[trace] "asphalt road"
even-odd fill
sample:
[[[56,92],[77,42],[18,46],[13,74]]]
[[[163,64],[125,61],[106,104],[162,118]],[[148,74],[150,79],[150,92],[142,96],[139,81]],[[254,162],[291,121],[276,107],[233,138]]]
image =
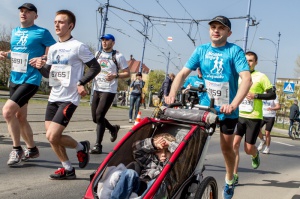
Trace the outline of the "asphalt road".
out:
[[[99,165],[106,155],[113,147],[116,142],[131,128],[132,124],[128,124],[128,110],[117,108],[110,109],[107,118],[114,124],[121,124],[121,129],[117,140],[114,144],[109,141],[109,133],[105,134],[103,145],[103,149],[104,153],[100,155],[91,155],[90,163],[85,169],[80,169],[77,164],[77,160],[75,150],[68,150],[69,157],[76,170],[77,180],[72,180],[54,181],[48,179],[49,174],[53,173],[61,164],[53,153],[48,142],[45,137],[44,122],[45,102],[39,103],[31,103],[29,106],[29,113],[28,118],[31,124],[34,134],[37,146],[39,147],[41,156],[39,158],[28,161],[15,168],[11,168],[6,165],[12,142],[7,132],[6,124],[1,116],[0,123],[0,198],[25,199],[33,199],[42,198],[46,199],[77,198],[82,198],[89,183],[89,176]],[[235,190],[234,199],[300,199],[300,177],[299,162],[300,140],[292,140],[284,138],[275,137],[272,139],[271,154],[267,155],[261,155],[261,166],[256,170],[252,169],[251,164],[251,158],[244,153],[241,147],[241,158],[239,174],[240,180],[240,184]],[[90,106],[80,106],[76,111],[70,123],[65,132],[79,141],[84,140],[89,140],[93,145],[95,138],[95,126],[91,120],[90,110]],[[220,149],[219,142],[219,133],[217,132],[213,135],[205,161],[206,167],[205,176],[211,175],[217,179],[219,191],[219,198],[221,198],[221,191],[223,186],[225,173],[224,162]],[[142,117],[150,116],[153,110],[144,110],[142,107]],[[1,108],[4,102],[0,102]]]

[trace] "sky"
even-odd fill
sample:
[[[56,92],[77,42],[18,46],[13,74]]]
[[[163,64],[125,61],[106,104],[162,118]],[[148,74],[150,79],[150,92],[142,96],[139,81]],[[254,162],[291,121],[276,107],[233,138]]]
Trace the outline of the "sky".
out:
[[[115,49],[121,52],[128,61],[131,55],[137,60],[141,60],[144,51],[144,63],[152,70],[166,70],[167,60],[170,60],[168,72],[178,73],[189,58],[196,46],[210,42],[208,20],[218,15],[223,15],[231,19],[232,27],[232,35],[228,38],[229,42],[235,43],[243,48],[245,43],[246,18],[248,11],[249,0],[146,0],[109,0],[108,20],[104,32],[113,34],[116,39]],[[300,28],[298,24],[300,0],[252,0],[250,11],[250,25],[248,30],[247,49],[256,52],[259,58],[256,69],[266,74],[272,83],[274,81],[276,53],[278,48],[277,78],[296,78],[294,70],[300,51],[299,47],[300,41]],[[98,10],[106,4],[108,0],[33,0],[29,1],[19,0],[1,0],[0,15],[0,30],[8,30],[20,25],[18,7],[27,2],[34,3],[38,10],[38,18],[35,22],[36,25],[46,28],[52,33],[53,37],[57,40],[54,29],[55,12],[61,9],[67,9],[73,12],[77,17],[76,26],[72,33],[75,38],[98,49],[99,41],[99,36],[102,30],[101,25],[101,16]],[[143,16],[150,16],[146,45],[144,46],[145,25]],[[171,42],[167,41],[168,36],[173,38]],[[200,20],[198,24],[189,22]],[[260,37],[268,39],[261,41]]]

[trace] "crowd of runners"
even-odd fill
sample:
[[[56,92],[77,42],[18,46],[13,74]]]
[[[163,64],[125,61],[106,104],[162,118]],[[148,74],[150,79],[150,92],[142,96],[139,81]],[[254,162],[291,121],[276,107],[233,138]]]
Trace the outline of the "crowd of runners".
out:
[[[12,140],[12,148],[7,164],[12,167],[27,159],[39,157],[39,151],[34,141],[33,132],[27,120],[27,109],[29,100],[38,90],[42,77],[49,78],[49,84],[52,88],[49,97],[45,115],[45,126],[46,136],[54,152],[63,166],[48,176],[52,179],[76,179],[75,169],[67,156],[66,148],[71,148],[77,151],[79,167],[84,169],[89,161],[89,154],[101,154],[103,137],[106,128],[110,131],[112,143],[116,140],[120,126],[111,124],[105,117],[117,92],[118,79],[130,77],[130,72],[125,57],[119,52],[114,50],[115,38],[111,33],[101,36],[102,50],[94,55],[86,45],[71,36],[76,24],[76,17],[70,10],[60,10],[56,12],[54,23],[55,32],[59,41],[55,41],[47,29],[38,26],[33,22],[38,18],[37,9],[32,3],[26,3],[18,7],[21,26],[12,30],[11,37],[11,48],[9,52],[0,51],[0,60],[11,59],[10,90],[10,97],[3,107],[3,116],[7,124]],[[255,70],[258,60],[258,55],[251,51],[245,52],[237,45],[227,42],[227,38],[232,34],[231,23],[226,16],[218,16],[209,21],[209,34],[211,42],[198,46],[184,66],[174,79],[168,96],[164,96],[164,102],[168,104],[174,102],[178,92],[189,74],[193,71],[198,70],[198,74],[190,83],[203,83],[208,89],[208,93],[214,96],[216,109],[219,111],[220,143],[226,169],[223,198],[228,199],[233,197],[235,187],[238,183],[239,151],[241,141],[245,136],[244,151],[251,156],[253,169],[257,169],[260,164],[259,151],[266,145],[262,153],[270,153],[270,133],[272,129],[276,112],[280,107],[276,94],[276,89],[265,74]],[[70,136],[63,133],[79,104],[80,98],[88,94],[85,85],[93,80],[91,116],[96,126],[96,134],[95,145],[90,149],[90,141],[77,141]],[[137,92],[143,87],[142,80],[142,74],[137,73],[137,80],[132,85]],[[266,135],[265,140],[261,133],[261,128],[266,124]],[[133,92],[131,97],[139,101],[139,95]],[[258,135],[261,141],[258,149],[255,145]],[[133,111],[131,106],[129,114],[129,122],[131,122]],[[26,148],[21,147],[21,136],[26,144]],[[85,65],[90,68],[84,72]]]

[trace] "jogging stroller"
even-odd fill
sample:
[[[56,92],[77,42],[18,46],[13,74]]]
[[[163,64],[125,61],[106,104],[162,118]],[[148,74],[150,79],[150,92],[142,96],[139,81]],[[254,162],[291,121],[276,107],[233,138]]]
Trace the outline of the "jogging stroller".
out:
[[[203,179],[204,162],[210,139],[215,131],[216,123],[218,119],[217,115],[209,111],[209,106],[207,110],[183,109],[175,109],[171,107],[161,107],[154,112],[153,117],[146,117],[139,123],[132,128],[115,146],[103,161],[95,172],[91,176],[91,181],[86,191],[84,199],[98,199],[98,186],[106,170],[112,166],[116,166],[122,163],[127,166],[134,161],[132,154],[132,144],[136,141],[151,137],[159,133],[168,132],[174,136],[179,145],[163,168],[161,172],[147,191],[143,194],[143,198],[155,198],[159,199],[164,198],[180,199],[185,198],[203,198],[218,199],[218,194],[217,181],[212,177],[207,177]],[[173,104],[173,106],[183,105],[181,104]],[[195,108],[198,105],[191,105]]]

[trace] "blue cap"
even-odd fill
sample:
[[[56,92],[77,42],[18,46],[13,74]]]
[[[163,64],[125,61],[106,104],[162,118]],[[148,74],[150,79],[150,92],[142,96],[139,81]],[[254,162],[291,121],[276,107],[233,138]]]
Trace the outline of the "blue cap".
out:
[[[103,35],[100,39],[104,39],[109,40],[112,39],[110,40],[115,41],[115,39],[113,35],[109,34],[107,34]]]

